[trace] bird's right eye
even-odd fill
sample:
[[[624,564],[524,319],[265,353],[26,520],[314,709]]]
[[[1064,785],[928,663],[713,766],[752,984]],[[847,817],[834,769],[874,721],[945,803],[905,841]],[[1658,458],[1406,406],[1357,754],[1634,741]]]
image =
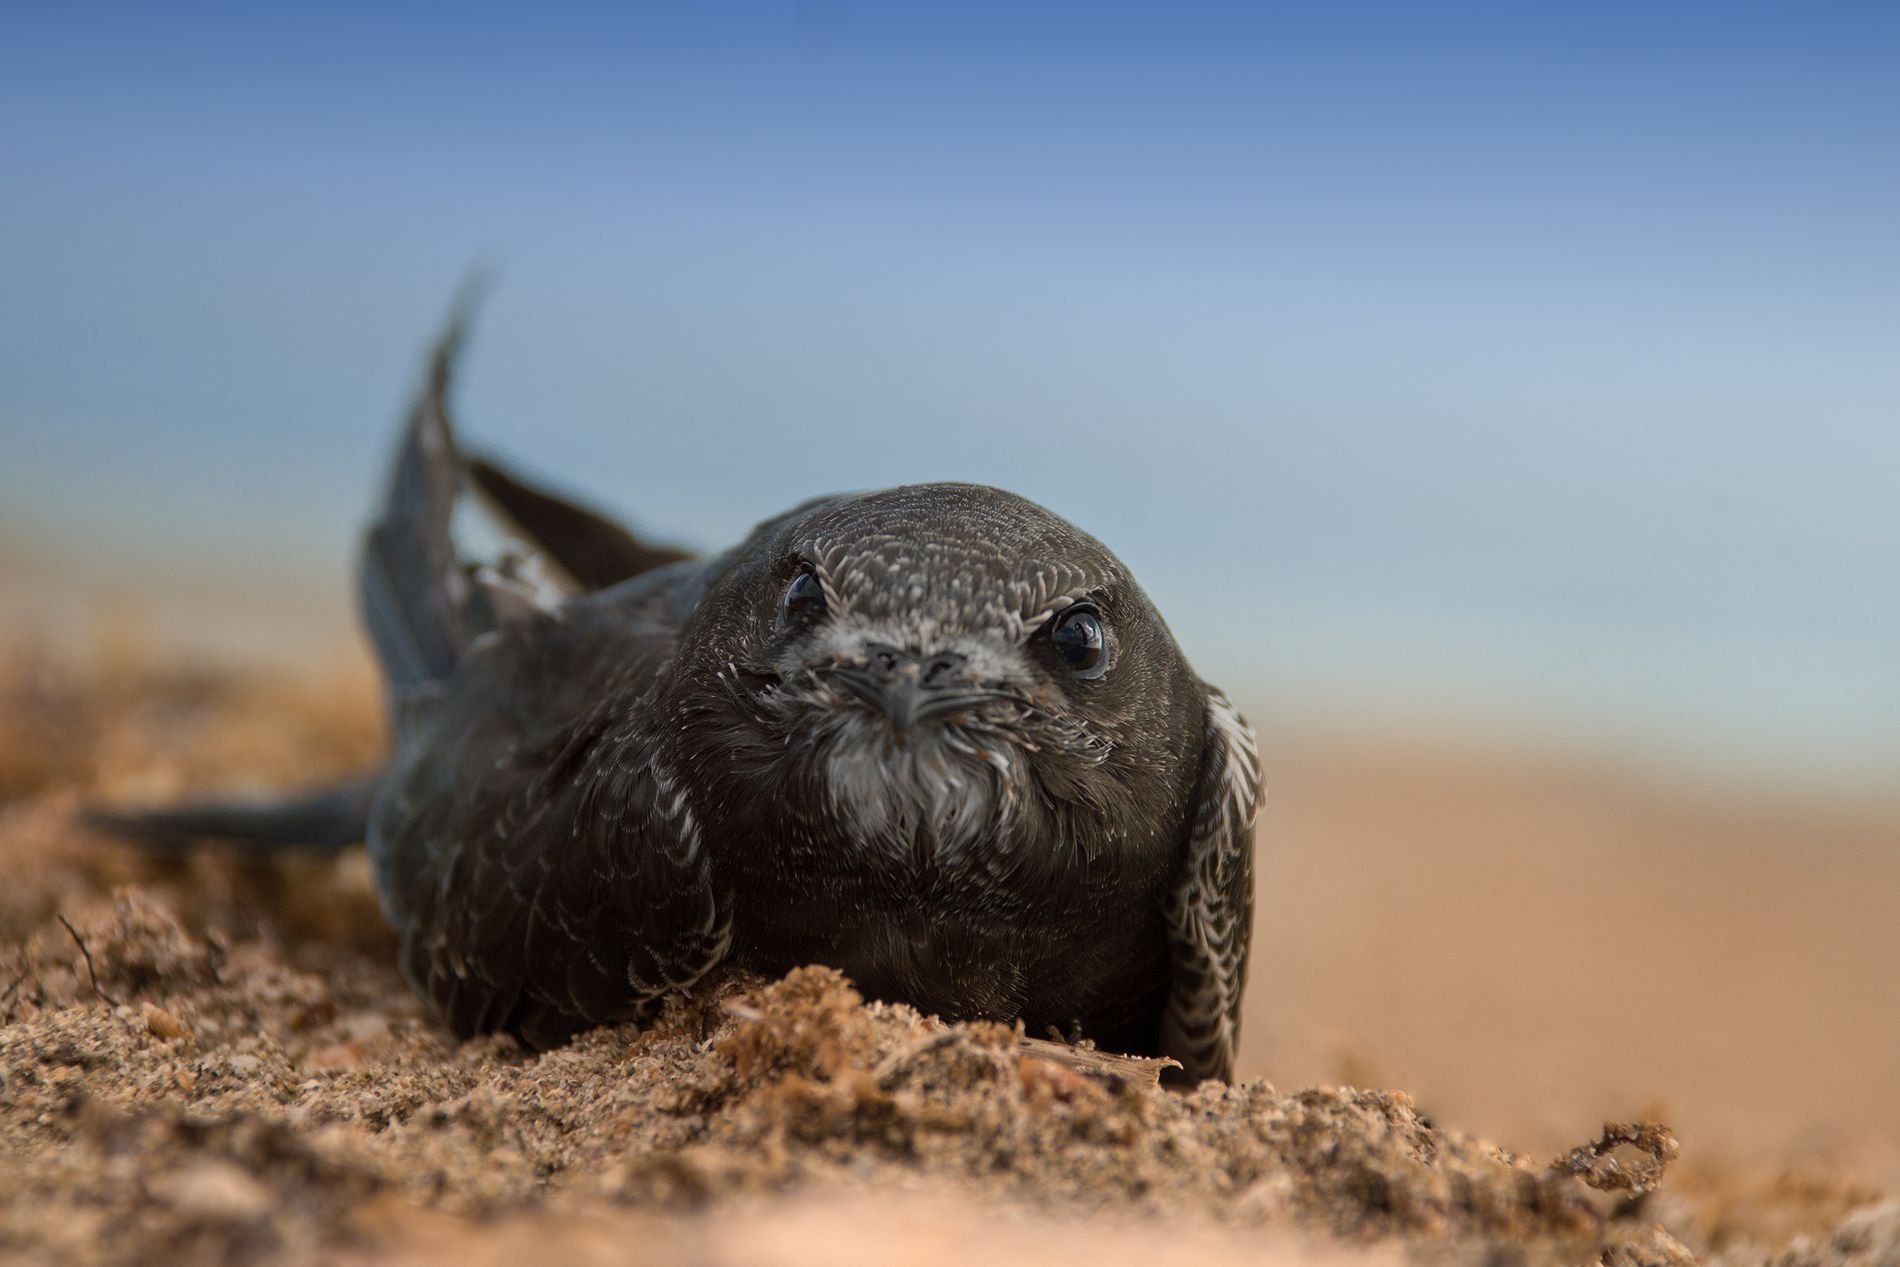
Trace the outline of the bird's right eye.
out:
[[[781,617],[788,624],[806,624],[823,616],[828,606],[822,585],[811,567],[805,566],[793,577],[782,596],[781,605]]]

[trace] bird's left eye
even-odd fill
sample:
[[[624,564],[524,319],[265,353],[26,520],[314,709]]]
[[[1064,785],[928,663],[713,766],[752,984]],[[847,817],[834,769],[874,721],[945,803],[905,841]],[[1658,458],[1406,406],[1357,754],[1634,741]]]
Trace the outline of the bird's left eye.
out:
[[[1093,608],[1078,604],[1063,612],[1050,628],[1050,640],[1061,659],[1077,677],[1085,680],[1099,677],[1106,671],[1109,660],[1105,627],[1099,615]]]
[[[827,609],[827,602],[821,582],[810,567],[804,567],[796,574],[786,588],[781,601],[781,615],[788,623],[803,624],[821,617]]]

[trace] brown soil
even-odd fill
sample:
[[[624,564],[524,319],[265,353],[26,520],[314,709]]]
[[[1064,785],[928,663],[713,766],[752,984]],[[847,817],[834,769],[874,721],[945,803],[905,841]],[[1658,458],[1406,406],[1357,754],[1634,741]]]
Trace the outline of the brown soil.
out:
[[[539,1057],[494,1040],[457,1046],[435,1027],[396,974],[360,853],[258,866],[213,851],[167,861],[88,835],[74,817],[83,798],[136,799],[304,782],[368,763],[379,744],[370,678],[353,659],[286,684],[261,677],[150,668],[126,652],[87,665],[14,649],[0,674],[0,1147],[0,1259],[28,1262],[690,1262],[748,1264],[1085,1260],[1145,1264],[1424,1258],[1462,1262],[1867,1264],[1900,1262],[1900,1205],[1836,1171],[1742,1163],[1744,1150],[1676,1159],[1675,1137],[1649,1126],[1598,1137],[1596,1123],[1546,1144],[1547,1122],[1524,1125],[1534,1156],[1507,1152],[1426,1114],[1403,1092],[1250,1083],[1175,1094],[1127,1072],[1087,1073],[1025,1046],[1007,1026],[947,1026],[902,1007],[863,1003],[836,973],[811,967],[778,982],[728,979],[678,1003],[650,1030],[603,1029]],[[1286,935],[1355,907],[1331,894],[1348,880],[1296,850],[1306,871],[1264,867],[1252,1071],[1321,1059],[1328,1011],[1298,994],[1326,972],[1288,973]],[[1616,989],[1643,992],[1642,965],[1678,934],[1634,898],[1597,913],[1601,943],[1560,947],[1560,960],[1617,966]],[[1434,1012],[1483,1066],[1494,1041],[1469,999],[1487,990],[1440,981],[1410,1006]],[[1405,1057],[1372,1023],[1350,1026],[1330,1059],[1369,1083]],[[1554,1076],[1617,1064],[1645,1035],[1613,1016]],[[1477,1087],[1434,1069],[1434,1099],[1503,1113]],[[1429,927],[1461,888],[1408,892],[1412,918]],[[1308,815],[1324,778],[1283,757]],[[1321,817],[1322,840],[1354,840],[1352,819]],[[1337,965],[1335,1000],[1358,997]],[[1558,1119],[1579,1101],[1557,1095]]]

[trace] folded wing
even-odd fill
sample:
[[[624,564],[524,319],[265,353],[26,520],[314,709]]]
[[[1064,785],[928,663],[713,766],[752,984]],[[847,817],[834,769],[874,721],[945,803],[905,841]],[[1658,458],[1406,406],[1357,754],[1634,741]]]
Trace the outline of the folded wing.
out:
[[[1187,842],[1170,897],[1168,917],[1172,982],[1161,1032],[1161,1052],[1182,1062],[1186,1077],[1231,1079],[1239,1040],[1241,1001],[1245,983],[1253,904],[1253,827],[1260,791],[1258,755],[1251,729],[1222,693],[1209,687],[1203,755]]]

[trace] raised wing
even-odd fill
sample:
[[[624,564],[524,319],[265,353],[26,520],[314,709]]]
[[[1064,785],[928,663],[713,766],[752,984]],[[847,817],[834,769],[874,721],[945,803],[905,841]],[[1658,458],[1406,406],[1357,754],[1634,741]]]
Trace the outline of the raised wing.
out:
[[[1221,692],[1209,686],[1203,756],[1187,843],[1170,897],[1168,919],[1172,981],[1160,1037],[1161,1053],[1180,1061],[1190,1079],[1231,1079],[1237,1050],[1251,928],[1253,887],[1253,827],[1260,791],[1258,752],[1250,727]]]
[[[365,618],[388,682],[394,751],[369,813],[368,844],[384,907],[400,937],[403,969],[460,1036],[505,1029],[543,1047],[591,1024],[645,1017],[665,992],[689,984],[724,957],[728,929],[712,891],[693,811],[659,761],[649,698],[675,636],[663,587],[631,587],[614,599],[586,597],[570,575],[574,551],[617,540],[607,522],[487,466],[474,473],[455,444],[446,397],[465,326],[466,300],[439,342],[397,452],[387,496],[363,543],[360,576]],[[457,501],[476,484],[524,523],[531,551],[492,566],[460,558],[450,530]]]

